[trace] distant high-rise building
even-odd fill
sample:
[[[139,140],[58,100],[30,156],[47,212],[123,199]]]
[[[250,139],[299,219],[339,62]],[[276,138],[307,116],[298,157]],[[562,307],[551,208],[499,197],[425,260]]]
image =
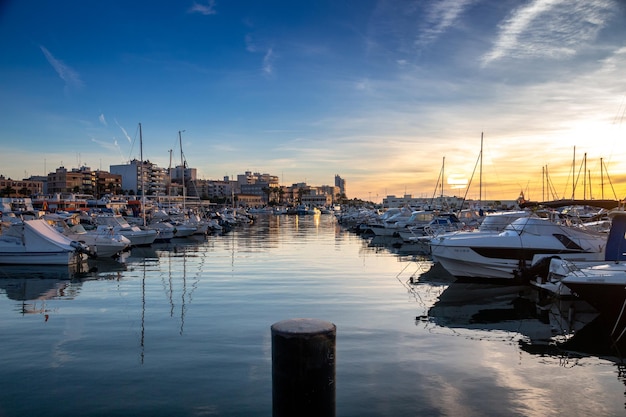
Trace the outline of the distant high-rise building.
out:
[[[145,195],[166,195],[167,185],[167,174],[166,169],[157,166],[149,161],[145,161],[142,163],[135,159],[126,164],[110,166],[110,172],[114,174],[118,174],[122,176],[122,190],[131,191],[137,195],[143,195],[145,189]],[[140,176],[143,172],[143,178]]]
[[[337,187],[339,187],[339,191],[342,195],[346,195],[346,184],[345,180],[340,177],[339,175],[335,175],[335,184],[333,184]]]
[[[79,193],[92,194],[95,187],[95,173],[93,176],[90,169],[86,167],[82,167],[81,169],[75,169],[69,170],[63,166],[61,166],[54,171],[48,174],[48,191],[50,194],[59,193]]]

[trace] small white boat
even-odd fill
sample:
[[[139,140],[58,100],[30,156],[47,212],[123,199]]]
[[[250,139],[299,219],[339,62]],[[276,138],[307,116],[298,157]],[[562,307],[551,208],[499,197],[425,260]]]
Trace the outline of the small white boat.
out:
[[[604,262],[586,263],[571,262],[552,260],[551,265],[552,280],[556,280],[555,285],[561,284],[567,287],[574,294],[591,305],[599,312],[601,317],[609,326],[611,340],[622,347],[626,347],[626,266],[624,262],[626,258],[626,211],[616,211],[609,214],[612,219],[612,223],[607,242],[605,258]],[[554,271],[566,271],[555,274]]]
[[[414,219],[416,216],[412,210],[408,207],[401,208],[391,208],[385,212],[374,222],[369,223],[367,226],[369,230],[377,236],[392,236],[398,232],[399,228],[397,223],[401,221],[403,229],[406,226],[409,219]],[[424,222],[430,221],[433,218],[431,213]]]
[[[189,218],[181,214],[177,215],[171,215],[162,210],[158,210],[153,213],[153,220],[149,223],[149,227],[156,228],[165,231],[170,228],[174,238],[187,237],[196,234],[205,234],[208,228],[208,224],[204,224],[197,215],[190,216]],[[159,237],[158,240],[162,240]]]
[[[196,214],[191,214],[187,220],[188,224],[196,229],[193,234],[200,235],[206,235],[208,232],[210,224],[207,220],[202,218]]]
[[[87,231],[78,221],[77,215],[67,217],[56,214],[49,214],[44,216],[45,220],[58,231],[72,240],[83,243],[89,247],[91,255],[98,257],[113,257],[118,255],[125,250],[129,248],[131,244],[130,240],[119,233],[117,233],[109,226],[99,225],[96,229]]]
[[[406,242],[412,243],[423,237],[432,237],[451,232],[462,230],[464,226],[453,213],[448,213],[436,214],[432,212],[422,212],[425,214],[424,219],[426,221],[420,221],[408,222],[408,226],[399,228],[398,235]]]
[[[150,229],[142,229],[137,226],[132,226],[120,215],[101,215],[95,217],[96,225],[111,227],[113,231],[119,233],[130,240],[132,246],[150,246],[156,239],[158,234],[156,230]]]
[[[185,222],[170,220],[169,222],[174,228],[174,238],[188,237],[192,235],[197,231],[197,227],[190,225]]]
[[[89,250],[86,246],[63,235],[55,230],[44,219],[34,219],[8,225],[3,223],[0,238],[0,264],[27,265],[74,265],[84,260]]]
[[[167,222],[157,221],[153,221],[146,226],[147,229],[152,229],[158,232],[155,242],[170,242],[174,238],[175,230],[174,226]]]

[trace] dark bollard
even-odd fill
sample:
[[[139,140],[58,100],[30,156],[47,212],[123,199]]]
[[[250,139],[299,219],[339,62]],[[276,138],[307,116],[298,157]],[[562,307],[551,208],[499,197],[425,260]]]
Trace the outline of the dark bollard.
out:
[[[336,326],[330,322],[314,319],[293,319],[277,322],[271,326],[272,340],[272,365],[273,417],[312,416],[335,416],[335,346]]]

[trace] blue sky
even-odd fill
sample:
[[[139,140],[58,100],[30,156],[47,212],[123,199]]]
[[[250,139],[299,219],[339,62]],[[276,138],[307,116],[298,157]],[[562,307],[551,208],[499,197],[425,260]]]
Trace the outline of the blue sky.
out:
[[[178,130],[182,132],[184,155],[200,178],[215,179],[248,171],[275,174],[287,185],[304,181],[313,185],[333,184],[335,173],[346,179],[348,196],[380,200],[385,194],[432,196],[445,157],[445,194],[464,195],[466,182],[474,174],[468,197],[478,198],[478,173],[475,169],[483,131],[483,199],[515,199],[522,189],[529,198],[541,199],[545,191],[542,172],[547,166],[555,197],[572,197],[574,171],[577,177],[576,197],[602,198],[600,183],[604,182],[604,198],[626,197],[626,72],[626,4],[619,0],[458,0],[316,1],[312,2],[228,0],[152,2],[140,1],[6,1],[0,5],[0,136],[2,143],[0,174],[14,178],[47,173],[60,166],[102,169],[139,157],[138,123],[142,124],[144,158],[167,168],[171,148],[175,163],[179,161]],[[587,158],[587,189],[583,191],[584,154]],[[605,164],[601,179],[600,160]]]

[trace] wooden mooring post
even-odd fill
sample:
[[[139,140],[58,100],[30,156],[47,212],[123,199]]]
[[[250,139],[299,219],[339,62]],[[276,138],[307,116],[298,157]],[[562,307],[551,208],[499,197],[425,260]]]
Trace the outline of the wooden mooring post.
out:
[[[316,319],[299,318],[281,321],[271,325],[272,343],[272,385],[273,417],[302,416],[335,417],[335,354],[336,326],[331,323]]]

